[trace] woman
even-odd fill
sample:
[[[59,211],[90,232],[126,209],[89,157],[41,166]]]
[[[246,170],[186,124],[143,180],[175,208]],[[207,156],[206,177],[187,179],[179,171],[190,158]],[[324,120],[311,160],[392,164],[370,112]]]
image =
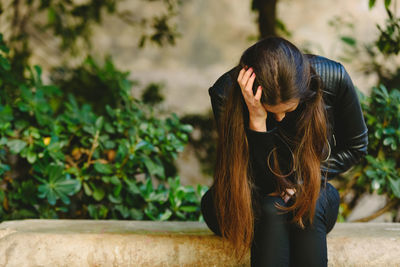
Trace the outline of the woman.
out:
[[[298,48],[284,38],[269,37],[259,41],[244,51],[238,65],[220,77],[209,90],[218,132],[217,157],[213,184],[202,198],[201,207],[205,222],[214,233],[229,240],[234,246],[234,253],[240,261],[251,248],[251,266],[328,266],[326,236],[332,229],[337,219],[340,198],[337,190],[327,181],[356,164],[367,152],[367,130],[355,89],[344,67],[339,63],[320,56],[301,53]]]

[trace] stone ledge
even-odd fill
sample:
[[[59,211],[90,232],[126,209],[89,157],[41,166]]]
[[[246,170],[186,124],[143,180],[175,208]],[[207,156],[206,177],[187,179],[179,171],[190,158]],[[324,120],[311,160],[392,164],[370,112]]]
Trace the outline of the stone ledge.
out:
[[[235,263],[230,254],[230,248],[220,237],[216,236],[201,222],[173,222],[98,220],[50,220],[30,219],[27,220],[6,221],[0,224],[0,266],[117,266],[249,266],[249,254],[244,264]],[[328,235],[328,248],[329,266],[399,266],[400,258],[400,224],[392,223],[336,223],[335,227]]]

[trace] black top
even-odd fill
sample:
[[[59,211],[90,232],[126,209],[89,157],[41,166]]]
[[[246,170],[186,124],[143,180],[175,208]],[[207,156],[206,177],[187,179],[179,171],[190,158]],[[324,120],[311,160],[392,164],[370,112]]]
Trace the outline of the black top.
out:
[[[304,103],[300,103],[295,110],[291,112],[287,112],[284,118],[281,122],[278,122],[273,118],[270,112],[266,121],[267,132],[263,132],[255,131],[247,127],[245,128],[249,146],[250,168],[255,184],[260,192],[264,194],[273,192],[276,188],[276,184],[274,175],[269,168],[267,162],[268,155],[275,146],[278,152],[279,161],[283,174],[289,173],[293,166],[292,157],[290,153],[294,151],[294,148],[282,138],[282,132],[289,137],[294,134],[296,120],[299,116],[305,105]],[[270,162],[270,166],[273,167],[273,158],[271,152]],[[288,178],[294,182],[294,174],[288,176]]]
[[[275,143],[275,136],[273,130],[265,132],[258,132],[247,128],[246,133],[248,139],[250,159],[250,164],[252,176],[254,180],[258,190],[262,193],[270,193],[275,191],[276,185],[273,174],[270,171],[266,162],[267,157],[269,153],[273,148]]]

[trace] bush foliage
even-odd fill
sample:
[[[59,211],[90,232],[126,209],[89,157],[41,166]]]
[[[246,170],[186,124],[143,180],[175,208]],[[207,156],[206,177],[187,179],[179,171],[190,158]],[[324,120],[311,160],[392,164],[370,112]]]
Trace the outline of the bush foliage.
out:
[[[104,66],[100,66],[89,56],[83,65],[83,75],[90,73],[96,76],[114,94],[113,105],[105,104],[102,110],[94,111],[91,105],[77,100],[73,93],[66,93],[57,86],[43,84],[40,66],[26,67],[26,74],[23,79],[15,75],[8,58],[9,50],[0,36],[0,183],[2,189],[0,193],[0,220],[30,218],[75,218],[157,220],[199,220],[201,216],[199,206],[200,198],[207,188],[200,185],[196,188],[181,185],[174,166],[174,161],[187,142],[193,126],[181,123],[175,112],[163,119],[155,117],[152,107],[140,100],[133,98],[130,93],[133,82],[127,79],[128,73],[122,73],[115,68],[110,59],[106,60]],[[158,186],[153,185],[157,181]]]
[[[361,177],[357,180],[357,184],[363,187],[367,187],[371,192],[375,190],[380,194],[386,193],[391,198],[400,198],[400,154],[399,150],[400,146],[400,91],[397,89],[392,89],[389,93],[387,88],[382,83],[378,86],[372,88],[370,97],[362,97],[361,104],[369,131],[369,155],[365,156],[367,161],[365,165]]]

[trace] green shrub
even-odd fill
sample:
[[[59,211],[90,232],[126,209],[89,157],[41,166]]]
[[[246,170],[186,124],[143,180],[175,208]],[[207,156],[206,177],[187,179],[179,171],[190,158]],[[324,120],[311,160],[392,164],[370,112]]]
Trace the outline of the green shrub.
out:
[[[0,220],[30,218],[75,218],[157,220],[202,220],[199,206],[200,198],[207,188],[198,184],[197,188],[180,186],[180,179],[174,167],[174,161],[187,142],[193,126],[181,123],[175,112],[163,119],[156,118],[152,107],[132,97],[130,93],[132,84],[127,78],[128,74],[117,71],[109,58],[103,67],[97,65],[91,57],[84,62],[83,69],[97,76],[113,93],[115,105],[105,104],[104,109],[96,112],[86,103],[80,103],[72,93],[65,94],[58,86],[42,84],[40,66],[26,67],[27,73],[23,79],[16,78],[8,60],[8,49],[0,36],[0,185],[2,189],[0,193]],[[154,181],[158,181],[158,187],[153,186]]]
[[[381,84],[377,87],[373,87],[369,97],[363,97],[361,104],[369,131],[369,153],[366,157],[367,162],[360,177],[357,181],[358,186],[366,187],[371,191],[375,190],[380,194],[386,193],[391,198],[400,198],[400,105],[400,91],[397,89],[392,89],[389,93],[385,86]]]

